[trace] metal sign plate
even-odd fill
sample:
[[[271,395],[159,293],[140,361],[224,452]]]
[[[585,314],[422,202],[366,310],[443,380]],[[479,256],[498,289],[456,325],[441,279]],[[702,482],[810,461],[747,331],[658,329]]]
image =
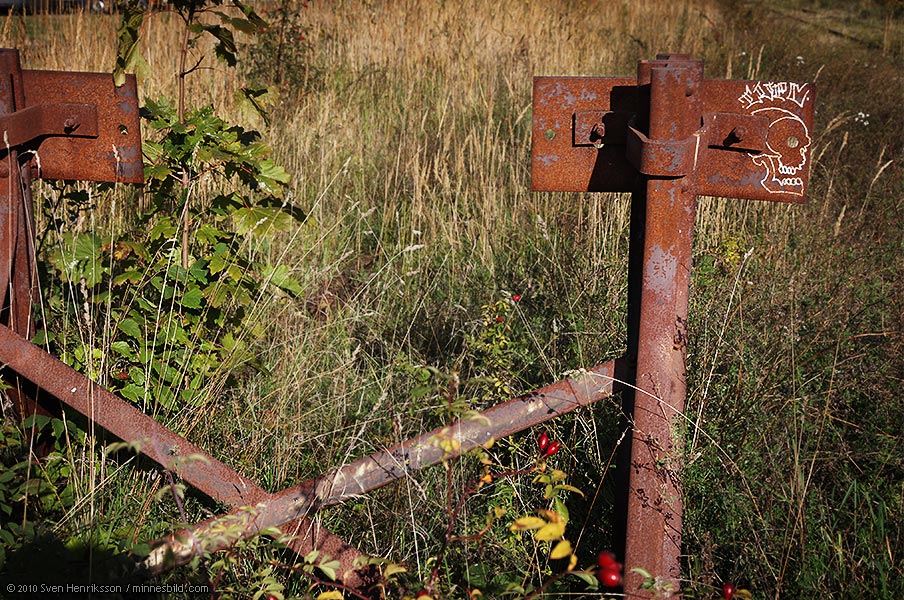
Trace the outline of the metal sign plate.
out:
[[[22,75],[26,108],[62,103],[96,105],[97,123],[96,137],[80,137],[77,128],[72,136],[51,136],[39,138],[26,144],[23,148],[32,150],[36,155],[33,161],[37,177],[52,179],[103,181],[143,184],[143,168],[136,81],[130,74],[122,87],[114,87],[111,74],[23,70]]]
[[[705,195],[801,203],[805,201],[810,168],[815,89],[811,83],[705,80],[703,87],[703,117],[700,129],[692,140],[675,140],[675,144],[693,144],[693,159],[688,161],[691,168],[684,175],[694,178],[696,194]],[[627,147],[637,140],[637,132],[630,131],[641,108],[641,94],[633,78],[539,77],[534,79],[533,102],[532,189],[536,191],[628,192],[633,190],[640,175]]]

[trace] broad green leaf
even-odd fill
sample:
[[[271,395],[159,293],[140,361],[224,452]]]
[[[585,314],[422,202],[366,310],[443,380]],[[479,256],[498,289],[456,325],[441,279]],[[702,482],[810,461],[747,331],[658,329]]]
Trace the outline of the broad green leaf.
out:
[[[121,340],[110,343],[111,350],[124,357],[128,358],[132,356],[132,352],[131,348],[127,342]]]
[[[184,293],[179,304],[187,308],[201,308],[204,297],[203,292],[200,288],[192,288]]]
[[[258,207],[248,207],[240,209],[234,213],[237,234],[243,235],[251,233],[257,235],[265,235],[280,231],[287,231],[291,228],[293,221],[290,215],[278,208],[256,206]]]
[[[127,335],[135,339],[141,340],[143,337],[143,331],[139,324],[133,318],[125,318],[117,324],[118,329]]]
[[[137,403],[144,399],[145,394],[145,390],[143,387],[130,383],[120,390],[118,393],[127,399]]]
[[[327,578],[331,580],[335,580],[337,576],[337,572],[340,567],[341,569],[341,563],[337,560],[333,560],[325,562],[316,565],[319,570],[324,573]]]
[[[262,276],[268,281],[279,288],[296,296],[300,296],[303,292],[300,283],[295,279],[289,276],[289,266],[282,264],[275,267],[266,266],[261,269]]]
[[[138,51],[139,43],[139,33],[143,21],[144,11],[134,3],[126,3],[126,7],[123,12],[121,21],[117,33],[118,43],[117,54],[113,74],[114,85],[118,87],[123,85],[126,80],[126,71],[134,69],[135,65],[139,60],[143,61]]]

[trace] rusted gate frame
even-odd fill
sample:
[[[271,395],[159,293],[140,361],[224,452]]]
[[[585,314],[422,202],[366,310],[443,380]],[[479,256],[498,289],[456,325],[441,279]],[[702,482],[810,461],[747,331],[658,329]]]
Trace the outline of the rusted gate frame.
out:
[[[633,597],[672,596],[680,594],[680,566],[682,498],[678,475],[682,465],[680,434],[673,427],[682,417],[686,393],[687,310],[696,195],[710,195],[798,203],[805,200],[809,171],[810,132],[814,114],[814,89],[809,83],[703,80],[703,64],[685,55],[659,55],[656,60],[639,62],[637,79],[548,77],[534,79],[532,188],[537,191],[632,192],[629,262],[627,374],[624,401],[633,426],[632,436],[619,461],[623,482],[621,501],[626,515],[624,546],[618,550],[625,563],[624,591]],[[643,577],[633,569],[640,568],[659,578],[659,590],[642,590]]]
[[[426,466],[454,457],[491,439],[507,436],[610,395],[615,385],[622,385],[633,426],[630,455],[620,459],[630,478],[624,489],[627,518],[625,539],[626,589],[636,590],[641,582],[632,567],[643,567],[678,590],[682,496],[677,478],[680,445],[670,425],[682,415],[685,396],[685,356],[688,290],[696,195],[706,194],[800,203],[805,199],[813,105],[812,86],[787,82],[725,82],[704,80],[702,63],[683,55],[661,55],[654,61],[640,61],[637,79],[543,78],[535,79],[532,184],[534,190],[632,191],[628,327],[628,355],[585,373],[484,411],[478,419],[456,422],[273,495],[267,493],[172,432],[40,350],[14,331],[29,333],[27,303],[21,299],[34,290],[33,251],[27,235],[25,202],[16,199],[17,168],[9,167],[9,195],[0,216],[0,225],[19,233],[2,237],[7,253],[0,277],[11,271],[7,327],[0,327],[0,357],[13,371],[39,385],[122,439],[143,439],[142,452],[166,468],[186,453],[206,457],[205,461],[179,461],[177,473],[206,493],[239,509],[166,537],[142,565],[151,573],[188,561],[194,552],[221,549],[274,525],[293,533],[317,527],[303,518],[312,512],[386,484]],[[94,137],[92,107],[71,105],[61,127],[58,114],[38,110],[31,113],[49,135]],[[13,85],[6,92],[6,139],[30,141],[25,118],[14,109],[26,105]],[[322,529],[318,533],[338,551],[347,584],[362,588],[369,583],[352,570],[359,553]],[[294,540],[296,552],[312,547],[309,534]],[[17,58],[11,68],[8,52],[0,58],[16,80]],[[120,180],[121,154],[114,146],[116,180]],[[442,450],[443,440],[456,440],[454,451]],[[92,178],[68,171],[56,177]],[[9,152],[10,165],[16,165],[15,149]]]
[[[0,125],[10,146],[7,193],[0,192],[0,224],[13,232],[5,254],[0,269],[11,288],[6,317],[0,324],[0,360],[20,389],[30,383],[86,416],[101,428],[123,440],[138,442],[139,452],[211,497],[235,508],[230,514],[199,526],[199,531],[222,533],[222,524],[230,524],[231,536],[189,536],[190,542],[179,546],[180,534],[175,534],[142,564],[152,573],[190,559],[200,540],[206,552],[228,547],[238,539],[250,537],[269,527],[278,527],[292,539],[289,547],[302,556],[315,547],[340,562],[343,582],[362,589],[371,583],[371,573],[356,568],[362,554],[304,516],[349,497],[387,484],[404,475],[457,456],[494,438],[501,438],[610,396],[616,367],[613,360],[584,373],[581,377],[562,381],[490,409],[473,420],[456,423],[362,459],[328,474],[275,494],[270,494],[199,448],[27,340],[34,331],[29,309],[35,294],[33,229],[30,225],[28,183],[31,176],[40,177],[141,183],[136,91],[132,76],[123,88],[112,89],[108,75],[20,70],[17,51],[0,51],[0,68],[9,73],[10,91],[21,95],[0,112]],[[19,409],[24,414],[44,409],[23,393]],[[454,439],[459,447],[445,453],[436,442],[443,438]],[[18,148],[30,146],[31,160],[19,165]],[[54,102],[58,97],[74,98],[80,102]],[[85,167],[77,157],[87,155],[92,159]],[[27,105],[31,98],[41,98],[40,104]],[[248,526],[236,530],[236,518]],[[256,517],[250,521],[245,517],[250,509]]]

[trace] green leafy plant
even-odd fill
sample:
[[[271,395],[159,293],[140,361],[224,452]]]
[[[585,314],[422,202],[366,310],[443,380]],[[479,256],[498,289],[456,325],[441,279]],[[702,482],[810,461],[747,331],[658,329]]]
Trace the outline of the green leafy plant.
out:
[[[166,98],[147,100],[141,112],[150,135],[144,146],[147,206],[128,229],[104,239],[93,232],[67,232],[47,257],[57,279],[68,284],[78,303],[56,303],[72,312],[87,311],[96,334],[70,333],[64,328],[51,328],[61,332],[50,337],[65,361],[105,383],[124,397],[148,407],[176,408],[203,400],[202,391],[209,390],[212,380],[227,386],[244,367],[260,368],[245,338],[261,332],[253,318],[255,308],[263,299],[278,294],[298,294],[301,289],[286,265],[264,260],[259,252],[275,235],[292,227],[304,216],[285,201],[285,191],[291,177],[273,161],[260,133],[218,118],[211,105],[188,109],[184,103],[185,60],[202,34],[214,37],[216,56],[231,66],[237,62],[231,29],[251,33],[264,26],[261,18],[238,1],[239,17],[216,10],[223,2],[181,1],[172,3],[185,22],[178,102]],[[123,17],[118,68],[134,63],[142,12],[134,8]],[[202,201],[197,188],[214,184],[220,192]],[[217,25],[202,24],[198,18],[207,11],[220,19]],[[64,201],[80,193],[69,188],[62,191]],[[110,357],[94,341],[105,339]]]

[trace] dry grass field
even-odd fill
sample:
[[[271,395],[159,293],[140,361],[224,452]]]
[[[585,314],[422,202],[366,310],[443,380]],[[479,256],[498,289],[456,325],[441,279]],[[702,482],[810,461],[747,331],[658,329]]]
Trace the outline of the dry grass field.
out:
[[[447,378],[461,380],[455,399],[480,409],[615,357],[625,350],[628,196],[530,192],[531,84],[536,75],[633,76],[637,62],[663,52],[688,53],[704,60],[708,77],[814,81],[819,92],[809,201],[803,206],[702,197],[695,230],[684,465],[684,597],[717,598],[726,580],[760,598],[904,598],[904,399],[904,10],[900,1],[757,0],[437,2],[341,0],[255,4],[272,28],[257,36],[239,35],[237,68],[218,62],[204,39],[187,56],[200,67],[185,78],[188,107],[210,106],[223,120],[260,130],[273,158],[293,176],[285,196],[306,218],[267,240],[244,239],[242,248],[264,265],[287,265],[301,293],[261,293],[235,335],[254,354],[256,368],[213,372],[191,402],[170,406],[146,401],[145,410],[273,492],[448,422]],[[470,458],[433,469],[317,515],[319,522],[366,553],[406,565],[385,597],[404,598],[429,584],[435,598],[502,597],[604,597],[575,576],[536,591],[562,568],[541,544],[510,532],[509,523],[547,503],[530,477],[501,480],[466,499],[455,529],[462,537],[483,529],[489,513],[502,515],[478,540],[461,541],[440,552],[453,503],[481,466]],[[162,474],[149,466],[107,457],[87,423],[66,420],[52,466],[12,443],[17,425],[7,419],[4,467],[23,462],[54,489],[43,497],[11,496],[14,479],[1,477],[0,576],[54,559],[74,572],[101,571],[98,555],[112,555],[176,529],[182,520]],[[613,456],[624,435],[614,399],[551,423],[548,429],[565,447],[551,460],[584,495],[567,495],[568,533],[583,567],[613,543]],[[118,15],[70,14],[0,16],[0,46],[20,48],[24,68],[110,71],[115,63]],[[312,599],[324,590],[282,564],[290,558],[263,540],[166,575],[162,582],[215,582],[221,597],[258,598],[257,592]],[[147,14],[142,30],[139,96],[176,98],[183,29],[175,12]],[[148,201],[134,190],[73,184],[91,200],[68,217],[68,230],[117,240],[135,236],[136,212]],[[47,323],[91,341],[93,375],[105,382],[111,339],[91,329],[116,307],[82,299],[77,285],[45,307]],[[496,444],[491,457],[500,468],[525,469],[535,458],[535,430]],[[269,123],[234,99],[236,89],[250,82],[270,85]],[[46,208],[38,216],[41,261],[63,247],[60,221]],[[188,490],[184,508],[191,523],[223,508]],[[43,182],[35,188],[35,205],[59,208],[65,189]],[[190,193],[202,203],[219,194],[223,181],[200,176]]]

